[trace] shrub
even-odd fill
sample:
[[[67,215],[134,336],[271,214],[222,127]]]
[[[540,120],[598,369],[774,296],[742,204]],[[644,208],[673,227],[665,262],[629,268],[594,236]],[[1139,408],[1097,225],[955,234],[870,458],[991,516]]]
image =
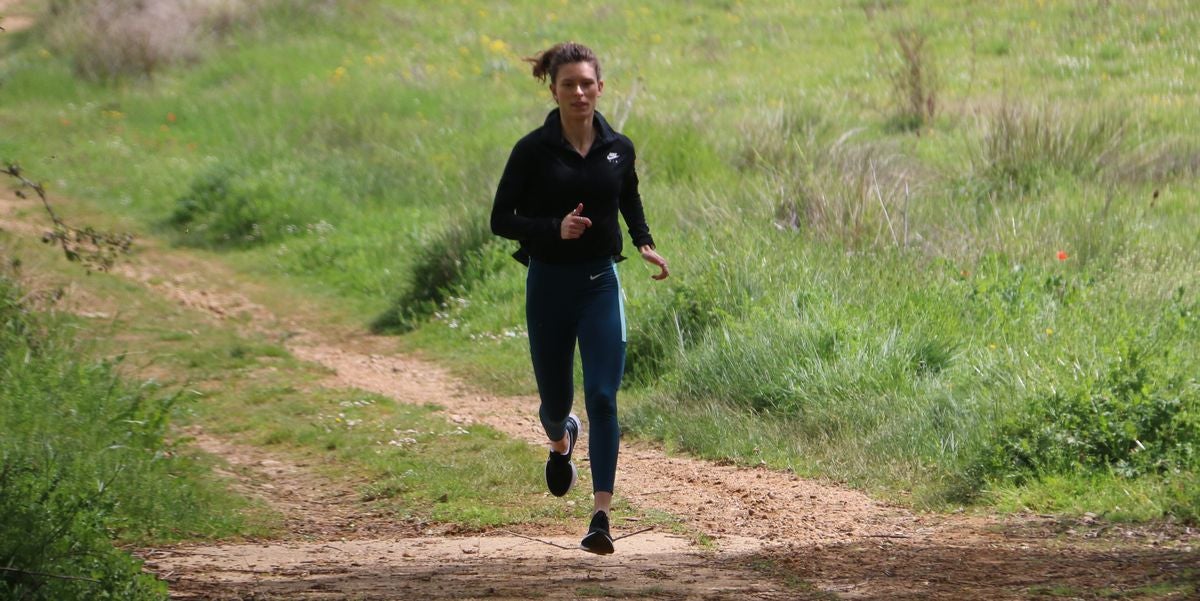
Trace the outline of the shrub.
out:
[[[56,0],[49,5],[53,23],[50,39],[51,46],[71,56],[76,73],[88,79],[107,80],[124,76],[148,76],[167,66],[198,59],[210,38],[222,35],[249,12],[242,0],[184,0],[149,2],[141,0]]]
[[[886,246],[905,246],[909,241],[908,205],[917,181],[908,161],[898,153],[881,144],[851,145],[847,134],[827,147],[802,153],[798,161],[768,172],[767,194],[775,196],[775,223],[778,228],[802,232],[815,239],[836,242],[853,249]]]
[[[262,242],[268,235],[278,233],[269,225],[278,218],[275,209],[278,203],[274,189],[265,182],[252,180],[231,167],[219,165],[202,173],[193,180],[187,192],[176,199],[174,210],[167,223],[175,229],[184,243],[202,246],[244,246]]]
[[[413,329],[419,321],[432,315],[455,294],[463,295],[477,282],[498,271],[505,260],[512,260],[499,251],[502,247],[500,241],[491,233],[488,221],[467,215],[461,218],[451,218],[449,226],[430,238],[416,250],[412,268],[403,291],[391,307],[372,322],[371,330],[376,333],[403,332]]]
[[[1068,175],[1084,178],[1093,177],[1120,163],[1129,123],[1124,113],[1098,110],[1072,110],[1054,105],[1025,105],[1007,100],[985,116],[982,136],[974,151],[972,177],[978,196],[987,199],[1020,197],[1039,190],[1043,183],[1058,175]]]
[[[927,45],[928,35],[919,28],[906,26],[894,29],[891,35],[896,47],[888,73],[893,97],[894,113],[892,121],[897,128],[906,131],[919,130],[931,123],[937,112],[938,77],[935,66]]]
[[[690,279],[682,275],[672,276],[679,280],[672,286],[629,307],[634,316],[630,321],[626,352],[625,375],[628,382],[634,385],[647,385],[659,379],[670,370],[676,357],[697,343],[710,328],[719,324],[737,311],[736,307],[742,304],[740,295],[730,290],[723,290],[711,276],[706,278],[703,274],[698,278]]]
[[[1200,303],[1184,304],[1181,293],[1157,322],[1157,330],[1149,332],[1130,331],[1118,337],[1108,350],[1108,361],[1095,371],[1081,373],[1073,382],[1064,382],[1062,387],[1032,396],[998,431],[984,470],[998,476],[1018,480],[1046,475],[1112,471],[1124,477],[1171,473],[1176,470],[1192,471],[1200,467],[1200,384],[1196,380],[1194,359],[1186,356],[1180,340],[1194,340],[1200,325]]]
[[[0,567],[0,597],[16,599],[165,599],[165,586],[140,571],[140,562],[112,546],[108,533],[123,497],[112,493],[121,481],[153,461],[161,450],[167,408],[122,387],[108,366],[79,364],[63,354],[60,337],[46,334],[45,326],[21,304],[14,283],[0,275],[0,515]]]
[[[142,543],[234,534],[242,530],[244,502],[231,498],[211,480],[211,469],[164,441],[176,396],[158,397],[149,388],[131,386],[119,377],[113,363],[81,360],[74,331],[51,315],[31,311],[14,282],[0,272],[0,567],[0,598],[37,600],[84,599],[142,600],[166,598],[166,586],[140,570],[140,561],[112,545],[112,539]]]

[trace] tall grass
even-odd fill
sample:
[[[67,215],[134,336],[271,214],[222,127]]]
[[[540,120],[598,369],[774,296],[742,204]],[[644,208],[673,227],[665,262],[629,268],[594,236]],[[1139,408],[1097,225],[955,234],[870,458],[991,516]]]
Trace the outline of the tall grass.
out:
[[[1088,179],[1119,167],[1130,135],[1130,121],[1121,111],[1071,108],[1053,104],[1035,105],[1007,101],[986,115],[982,134],[974,160],[972,180],[982,187],[981,193],[988,197],[1019,197],[1038,191],[1046,181],[1056,176],[1071,176]]]
[[[892,30],[891,37],[896,47],[892,66],[888,73],[892,88],[894,108],[893,124],[903,130],[919,130],[932,122],[939,109],[938,101],[939,85],[937,68],[933,58],[928,33],[920,28],[912,26],[901,26]]]
[[[372,331],[379,333],[409,331],[447,304],[451,298],[468,296],[472,286],[500,269],[503,259],[489,248],[498,246],[486,221],[464,211],[462,215],[452,218],[448,227],[434,236],[417,251],[404,291],[389,309],[375,319],[371,325]]]
[[[113,538],[142,542],[234,534],[244,525],[237,512],[243,505],[217,491],[203,467],[164,440],[172,400],[121,381],[110,364],[81,361],[73,348],[69,326],[29,310],[17,285],[7,275],[0,275],[0,566],[0,595],[15,599],[165,599],[165,586],[140,570],[140,562],[113,546]]]

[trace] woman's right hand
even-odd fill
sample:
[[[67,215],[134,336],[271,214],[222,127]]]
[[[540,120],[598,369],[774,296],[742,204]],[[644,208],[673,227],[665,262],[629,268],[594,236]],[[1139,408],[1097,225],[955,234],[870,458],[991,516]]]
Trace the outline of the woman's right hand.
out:
[[[560,234],[562,239],[567,240],[580,238],[585,230],[593,224],[590,219],[581,215],[584,206],[581,202],[574,210],[562,219],[560,227]]]

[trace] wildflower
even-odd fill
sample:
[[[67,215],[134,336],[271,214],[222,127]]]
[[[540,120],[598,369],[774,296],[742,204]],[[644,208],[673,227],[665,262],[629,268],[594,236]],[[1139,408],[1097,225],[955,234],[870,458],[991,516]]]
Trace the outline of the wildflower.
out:
[[[346,75],[347,71],[344,66],[338,66],[332,73],[330,78],[331,82],[336,83],[340,82]]]
[[[1051,336],[1054,334],[1054,330],[1051,328],[1046,328],[1045,332],[1047,336]]]
[[[1063,250],[1059,250],[1056,254],[1057,260],[1062,261],[1066,261],[1069,257],[1068,253]]]
[[[172,112],[168,112],[170,113],[167,113],[166,119],[169,123],[173,123],[176,121],[176,117],[174,113]]]

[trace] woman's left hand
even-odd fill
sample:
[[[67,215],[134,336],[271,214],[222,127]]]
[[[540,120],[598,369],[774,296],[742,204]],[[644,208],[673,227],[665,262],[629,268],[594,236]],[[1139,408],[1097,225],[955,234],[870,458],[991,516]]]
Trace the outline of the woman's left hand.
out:
[[[652,279],[659,280],[666,279],[669,275],[668,265],[666,260],[656,252],[652,246],[648,245],[644,245],[638,248],[640,253],[644,260],[659,267],[661,271],[657,274],[652,276]]]

